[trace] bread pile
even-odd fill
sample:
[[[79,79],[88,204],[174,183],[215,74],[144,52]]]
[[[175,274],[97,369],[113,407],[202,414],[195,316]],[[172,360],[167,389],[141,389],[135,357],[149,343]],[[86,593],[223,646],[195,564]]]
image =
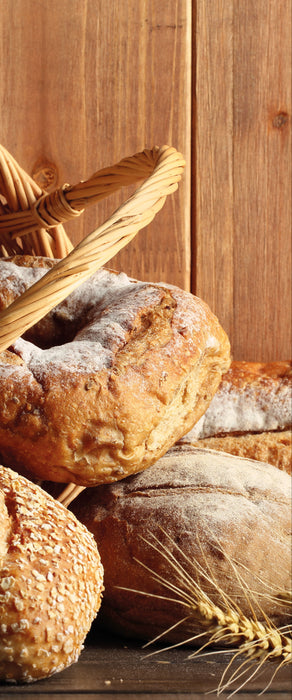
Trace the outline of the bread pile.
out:
[[[103,601],[96,621],[121,634],[146,639],[162,634],[175,641],[207,631],[206,619],[196,613],[192,598],[195,580],[218,610],[224,596],[231,607],[247,616],[255,607],[260,620],[269,617],[275,625],[285,624],[287,617],[286,599],[291,585],[290,549],[291,482],[286,463],[268,464],[237,456],[208,448],[204,434],[190,431],[205,430],[218,401],[216,436],[223,440],[230,429],[229,379],[240,376],[248,387],[247,392],[234,382],[239,398],[235,402],[240,416],[252,414],[250,399],[264,387],[271,393],[260,403],[261,423],[232,425],[232,437],[240,440],[243,432],[285,437],[289,426],[286,410],[292,370],[288,363],[269,368],[258,365],[230,365],[229,339],[205,302],[173,286],[138,282],[122,274],[102,268],[0,356],[0,458],[5,467],[0,467],[0,613],[0,678],[27,681],[49,675],[76,661],[88,630],[99,609],[104,578]],[[53,260],[18,257],[0,261],[0,309],[5,307],[44,274]],[[32,481],[52,483],[73,482],[88,488],[71,505],[72,514]],[[80,616],[73,620],[79,600]],[[263,458],[263,451],[248,456]],[[278,576],[276,588],[273,577],[276,568]],[[253,594],[249,605],[247,591]]]

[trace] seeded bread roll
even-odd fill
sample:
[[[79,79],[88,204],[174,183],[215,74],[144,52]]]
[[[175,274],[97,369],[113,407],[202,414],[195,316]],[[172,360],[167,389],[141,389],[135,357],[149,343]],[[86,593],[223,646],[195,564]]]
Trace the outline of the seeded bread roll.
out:
[[[38,487],[9,469],[0,466],[0,680],[27,682],[48,676],[67,667],[78,659],[86,635],[99,609],[103,584],[103,570],[97,548],[92,535],[60,504]]]
[[[253,610],[259,619],[266,623],[265,614],[278,625],[286,624],[290,617],[290,608],[281,601],[291,592],[291,477],[273,466],[209,450],[182,446],[171,449],[156,466],[116,484],[95,488],[78,497],[71,506],[73,511],[95,536],[105,570],[105,592],[100,619],[107,628],[122,635],[150,640],[169,629],[164,638],[175,642],[187,639],[196,646],[197,640],[189,639],[207,629],[209,624],[217,619],[215,614],[208,617],[210,600],[212,611],[217,606],[225,613],[227,609],[253,618]],[[208,597],[205,602],[206,618],[197,611],[195,590],[199,584]],[[235,562],[236,574],[229,560]],[[171,590],[162,582],[170,582]]]
[[[218,321],[205,303],[192,295],[172,286],[134,281],[122,273],[101,269],[77,289],[5,352],[0,355],[0,455],[3,463],[18,470],[28,469],[37,478],[60,482],[73,482],[86,486],[115,481],[151,465],[193,426],[207,408],[222,376],[230,364],[229,341]],[[6,306],[46,272],[46,261],[15,258],[16,262],[0,260],[0,305]]]
[[[232,363],[227,373],[223,376],[217,391],[205,413],[189,433],[182,438],[179,443],[223,451],[239,456],[267,462],[291,474],[292,462],[292,362],[286,361],[265,363],[237,361]]]

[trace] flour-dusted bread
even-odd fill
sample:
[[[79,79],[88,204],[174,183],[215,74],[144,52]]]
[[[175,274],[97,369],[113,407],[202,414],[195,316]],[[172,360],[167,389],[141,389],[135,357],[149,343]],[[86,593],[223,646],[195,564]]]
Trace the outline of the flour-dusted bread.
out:
[[[214,605],[226,609],[226,598],[232,609],[253,618],[253,610],[261,621],[267,614],[277,625],[289,622],[290,608],[276,599],[278,595],[284,598],[291,591],[291,477],[273,466],[209,450],[183,446],[171,449],[158,463],[141,474],[130,477],[118,483],[87,490],[71,506],[74,512],[95,536],[105,570],[105,593],[101,611],[103,623],[110,629],[125,636],[152,639],[169,628],[166,638],[175,641],[188,638],[207,629],[210,620],[195,614],[195,585],[199,583]],[[163,581],[171,582],[172,590],[163,585]],[[184,575],[176,565],[176,561],[184,568]],[[199,567],[205,571],[210,580],[205,579]],[[235,563],[236,573],[229,560]],[[136,591],[149,593],[144,596]],[[212,576],[217,586],[211,583]]]
[[[119,480],[152,464],[192,427],[206,409],[217,388],[222,375],[229,367],[229,341],[218,321],[205,303],[189,293],[172,286],[133,281],[126,274],[100,269],[22,338],[0,356],[0,455],[4,463],[21,471],[25,469],[40,479],[89,485]],[[0,260],[0,307],[8,304],[46,272],[46,260],[16,258],[15,262]]]
[[[266,363],[255,362],[233,361],[227,373],[223,376],[217,391],[205,413],[189,433],[184,436],[180,442],[230,453],[240,456],[268,462],[291,474],[292,460],[292,361],[282,361]]]
[[[67,667],[78,659],[85,637],[100,607],[103,584],[103,570],[94,538],[76,518],[59,503],[37,486],[7,468],[0,466],[0,680],[27,682],[48,676]]]

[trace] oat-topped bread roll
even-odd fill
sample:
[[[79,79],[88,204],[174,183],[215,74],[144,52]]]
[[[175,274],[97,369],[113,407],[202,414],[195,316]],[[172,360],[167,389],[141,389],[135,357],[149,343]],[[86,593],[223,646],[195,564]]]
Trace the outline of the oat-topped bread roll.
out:
[[[102,268],[5,352],[0,357],[0,454],[4,463],[20,471],[25,468],[40,479],[91,485],[119,480],[152,464],[189,430],[205,411],[218,386],[222,375],[229,367],[229,341],[218,321],[204,302],[190,294],[172,286],[135,281],[122,274]],[[46,272],[46,260],[16,258],[15,262],[0,260],[0,305],[7,305]]]
[[[212,611],[216,605],[225,613],[227,608],[253,618],[253,610],[264,623],[266,614],[277,624],[285,624],[290,618],[290,607],[277,600],[277,594],[284,598],[291,590],[291,477],[273,466],[209,450],[182,446],[171,449],[156,465],[141,473],[128,478],[118,483],[87,490],[72,503],[71,509],[95,536],[105,569],[105,591],[100,618],[109,629],[123,635],[151,639],[169,629],[166,638],[175,641],[184,640],[205,630],[217,617],[207,619],[196,611],[196,587],[199,583],[208,597],[205,608],[208,614],[210,600]],[[163,546],[168,549],[167,557],[163,557]],[[236,574],[229,560],[236,562]],[[163,581],[169,581],[173,588],[163,585]],[[192,642],[201,645],[201,638]],[[147,596],[135,591],[148,592]]]
[[[9,469],[0,466],[0,680],[31,681],[48,676],[67,667],[78,659],[86,635],[99,609],[103,584],[103,571],[98,551],[92,535],[76,519],[73,515],[40,488]]]
[[[227,373],[223,376],[219,387],[206,412],[190,432],[182,438],[181,442],[231,453],[240,456],[268,462],[291,474],[292,460],[292,361],[283,361],[266,363],[237,361],[232,363]]]

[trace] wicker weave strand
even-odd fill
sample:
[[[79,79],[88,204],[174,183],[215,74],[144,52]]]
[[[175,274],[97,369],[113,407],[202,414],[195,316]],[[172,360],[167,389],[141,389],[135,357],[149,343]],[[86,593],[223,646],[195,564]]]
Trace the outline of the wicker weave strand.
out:
[[[33,209],[33,215],[36,219],[35,224],[39,221],[42,227],[53,227],[61,223],[77,217],[85,210],[83,209],[74,209],[67,200],[64,194],[64,187],[60,189],[48,195],[48,194],[43,195],[40,199],[35,202]]]
[[[102,180],[113,172],[112,187],[118,189],[117,182],[124,184],[126,178],[127,184],[148,175],[147,179],[123,205],[103,224],[81,241],[69,255],[61,260],[38,281],[8,307],[0,313],[0,352],[7,348],[20,336],[66,297],[95,271],[107,262],[133,238],[141,228],[147,226],[162,207],[167,195],[175,191],[181,178],[185,162],[181,154],[171,147],[154,148],[135,155],[132,159],[126,159],[112,169],[103,170]],[[84,182],[65,191],[65,197],[69,193],[70,204],[75,210],[84,206],[85,198],[79,193],[84,190],[88,193]],[[90,204],[101,196],[96,192],[90,195]],[[120,168],[126,171],[126,175],[121,176]],[[150,166],[152,171],[149,176]]]
[[[0,231],[9,230],[14,235],[22,236],[39,227],[47,228],[54,226],[82,213],[84,208],[98,202],[126,185],[130,185],[140,180],[150,177],[159,155],[160,164],[157,163],[157,168],[162,170],[162,178],[164,168],[169,173],[170,164],[174,167],[177,153],[174,149],[166,147],[168,151],[166,160],[164,164],[163,149],[154,148],[150,150],[146,150],[129,158],[125,158],[114,166],[102,169],[85,181],[73,186],[61,187],[59,196],[54,193],[44,194],[34,207],[20,211],[15,211],[4,214],[0,217]],[[159,187],[159,176],[155,180],[154,187]],[[61,199],[66,202],[65,206],[60,206]]]
[[[16,254],[26,254],[44,255],[50,257],[65,257],[73,247],[62,225],[54,225],[48,233],[42,222],[38,221],[38,225],[29,230],[30,235],[23,236],[23,229],[18,229],[17,238],[13,231],[12,221],[16,220],[20,223],[23,211],[29,211],[44,193],[34,180],[21,168],[17,162],[5,148],[0,145],[0,193],[5,203],[0,202],[0,253],[5,257]]]

